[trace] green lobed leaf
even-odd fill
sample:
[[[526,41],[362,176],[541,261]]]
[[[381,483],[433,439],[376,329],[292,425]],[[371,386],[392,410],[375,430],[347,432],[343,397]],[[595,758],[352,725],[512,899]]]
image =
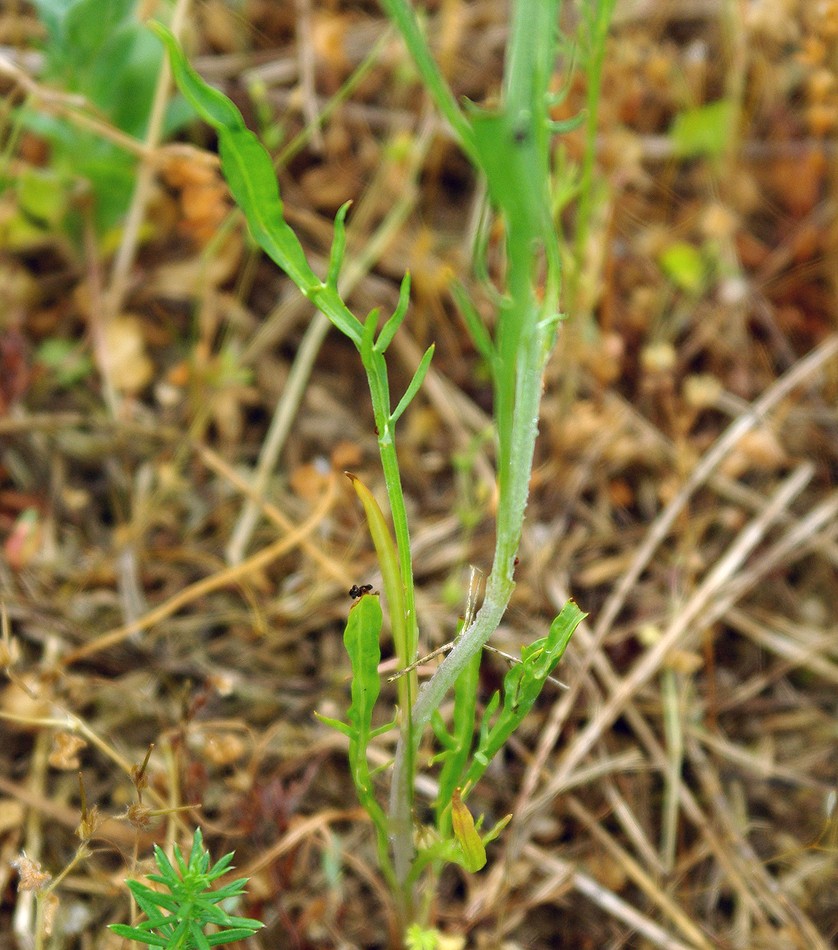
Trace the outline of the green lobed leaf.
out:
[[[547,678],[561,658],[577,626],[586,616],[573,601],[569,601],[554,620],[547,636],[522,649],[521,662],[511,668],[504,679],[502,704],[493,723],[488,727],[488,718],[494,712],[491,701],[484,715],[478,746],[465,779],[469,787],[476,783],[485,771],[489,763],[505,743],[531,709],[542,689]]]

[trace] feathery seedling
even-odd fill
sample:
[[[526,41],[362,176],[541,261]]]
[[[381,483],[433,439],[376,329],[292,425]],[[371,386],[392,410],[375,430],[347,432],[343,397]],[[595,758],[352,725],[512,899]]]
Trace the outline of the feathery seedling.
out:
[[[212,884],[229,871],[234,856],[231,851],[211,866],[209,853],[204,847],[200,829],[196,829],[188,859],[184,859],[179,847],[174,847],[174,865],[159,846],[155,846],[154,853],[159,873],[148,875],[148,879],[162,886],[165,890],[155,890],[135,880],[127,880],[127,885],[146,919],[136,925],[114,924],[109,928],[119,936],[152,947],[160,947],[169,950],[203,950],[248,938],[265,925],[261,921],[231,915],[220,906],[222,902],[241,896],[248,879],[237,879],[215,890],[211,890]],[[205,933],[208,927],[213,928],[210,934]]]
[[[551,143],[554,135],[575,126],[583,118],[559,125],[550,119],[560,0],[518,0],[513,4],[502,99],[497,108],[460,107],[438,68],[408,0],[382,0],[382,6],[402,35],[424,85],[456,135],[462,150],[485,178],[492,209],[504,220],[506,263],[503,287],[489,287],[498,309],[494,335],[486,328],[462,285],[455,292],[467,326],[491,373],[494,393],[498,495],[494,560],[482,605],[428,683],[419,691],[415,667],[419,644],[409,533],[395,441],[395,425],[419,390],[433,355],[433,345],[426,350],[406,391],[392,407],[386,353],[408,310],[410,282],[405,276],[395,312],[381,324],[377,310],[360,319],[350,311],[337,289],[345,248],[346,204],[338,211],[326,279],[313,273],[298,239],[285,220],[271,159],[230,101],[196,75],[168,30],[153,26],[167,47],[178,87],[200,116],[217,131],[223,171],[255,239],[306,296],[356,346],[367,377],[394,534],[367,487],[351,477],[366,515],[380,565],[398,663],[406,675],[398,678],[398,711],[392,724],[373,726],[381,688],[378,669],[383,618],[378,595],[363,591],[351,609],[344,639],[352,668],[352,701],[344,721],[326,720],[349,738],[350,772],[359,798],[375,826],[381,869],[392,888],[405,924],[420,918],[416,885],[428,868],[434,873],[447,861],[476,872],[486,861],[485,846],[500,832],[508,817],[484,834],[464,803],[470,791],[532,706],[584,615],[571,601],[562,609],[546,636],[525,648],[505,677],[504,685],[479,716],[475,697],[481,651],[501,620],[511,597],[537,433],[543,369],[557,337],[561,281],[559,244],[552,216]],[[422,737],[430,724],[441,749],[436,828],[425,830],[421,847],[414,844],[413,797]],[[395,724],[400,731],[387,810],[379,803],[367,761],[368,743]],[[455,698],[452,724],[446,724],[439,713],[440,702],[453,687]]]

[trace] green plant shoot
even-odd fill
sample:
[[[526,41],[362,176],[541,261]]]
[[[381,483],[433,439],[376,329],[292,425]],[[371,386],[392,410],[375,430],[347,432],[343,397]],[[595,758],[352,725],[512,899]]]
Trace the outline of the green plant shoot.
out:
[[[479,780],[492,760],[531,710],[547,679],[562,657],[573,633],[586,615],[572,602],[568,602],[552,623],[548,635],[521,649],[521,663],[512,666],[504,678],[502,704],[492,725],[488,724],[498,705],[497,693],[487,708],[484,716],[480,739],[465,777],[465,784],[469,789]]]
[[[149,879],[163,886],[166,890],[155,890],[135,880],[127,880],[127,885],[146,919],[135,926],[115,924],[108,927],[117,935],[146,945],[171,950],[204,950],[250,937],[265,924],[257,920],[234,916],[222,909],[221,903],[244,893],[246,879],[239,879],[215,890],[209,890],[213,883],[229,871],[233,856],[232,851],[210,867],[210,854],[204,849],[201,831],[196,829],[189,856],[185,861],[179,847],[174,848],[175,867],[161,848],[156,845],[153,852],[160,873],[147,875]],[[214,927],[213,932],[206,934],[206,927]]]
[[[486,862],[485,848],[510,819],[503,819],[482,835],[463,800],[530,709],[584,614],[570,602],[554,621],[547,636],[522,649],[521,660],[505,676],[503,694],[492,697],[477,727],[478,674],[482,647],[500,623],[514,588],[514,564],[522,529],[538,423],[542,373],[557,334],[561,281],[559,243],[552,219],[551,138],[558,131],[550,116],[560,0],[516,0],[511,7],[510,37],[501,103],[494,110],[460,107],[435,62],[409,0],[382,0],[382,5],[402,35],[425,86],[457,136],[461,148],[486,178],[490,200],[505,227],[506,266],[501,288],[486,288],[499,305],[495,333],[488,332],[462,284],[456,292],[466,324],[492,376],[497,444],[498,499],[495,555],[481,609],[470,619],[430,681],[418,691],[413,663],[418,654],[418,631],[408,526],[395,442],[395,425],[419,390],[434,352],[427,349],[402,397],[393,409],[385,354],[407,313],[410,283],[405,276],[395,311],[381,326],[377,310],[359,320],[339,296],[338,281],[346,245],[346,204],[337,213],[327,274],[322,280],[310,268],[301,244],[285,220],[272,161],[231,102],[197,76],[168,30],[152,25],[169,52],[176,81],[187,100],[218,133],[222,168],[256,241],[357,349],[367,377],[394,534],[369,490],[353,477],[378,555],[397,657],[405,673],[399,683],[399,734],[387,813],[377,801],[367,760],[368,744],[392,723],[375,729],[372,715],[381,691],[378,669],[383,618],[377,595],[364,595],[350,611],[344,639],[353,675],[348,721],[325,720],[348,737],[350,768],[358,796],[375,826],[382,870],[393,888],[405,925],[417,918],[414,888],[424,870],[452,861],[473,872]],[[441,762],[435,828],[414,845],[414,792],[422,735],[429,724],[441,748],[432,761]],[[453,687],[454,709],[450,727],[439,712],[440,703]]]
[[[470,757],[474,739],[481,654],[477,652],[454,685],[453,728],[449,731],[441,715],[436,711],[432,724],[436,738],[443,750],[435,758],[442,763],[439,778],[439,791],[436,804],[437,827],[444,838],[451,832],[451,813],[446,804],[453,799],[456,790],[462,783],[462,778]]]

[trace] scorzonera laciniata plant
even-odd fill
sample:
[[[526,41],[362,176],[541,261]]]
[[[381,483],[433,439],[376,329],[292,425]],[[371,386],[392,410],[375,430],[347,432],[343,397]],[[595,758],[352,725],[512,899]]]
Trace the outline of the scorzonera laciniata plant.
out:
[[[408,311],[410,282],[405,276],[395,312],[382,323],[376,310],[361,318],[350,312],[337,287],[346,247],[346,204],[337,213],[328,270],[323,280],[311,268],[298,238],[285,220],[272,160],[227,97],[205,83],[190,66],[173,36],[159,24],[154,27],[168,49],[178,87],[203,119],[217,131],[223,171],[256,241],[307,297],[356,347],[368,382],[394,533],[369,490],[353,477],[377,553],[397,660],[405,674],[398,679],[398,706],[392,721],[374,728],[374,712],[382,690],[378,671],[383,615],[378,594],[364,591],[350,610],[344,638],[352,669],[351,702],[344,721],[324,720],[349,737],[349,767],[359,800],[374,823],[381,869],[395,895],[405,924],[422,918],[417,885],[448,861],[475,872],[486,862],[485,845],[499,833],[508,817],[484,833],[465,803],[469,793],[532,706],[584,615],[572,601],[565,605],[544,636],[525,648],[506,676],[502,687],[480,713],[477,703],[477,679],[483,647],[499,625],[511,597],[537,432],[543,370],[558,333],[561,281],[560,247],[552,215],[551,142],[574,124],[551,122],[552,82],[556,67],[560,0],[516,0],[512,4],[506,64],[500,104],[490,109],[457,102],[434,60],[409,0],[381,0],[382,6],[403,37],[424,84],[475,169],[484,176],[492,212],[503,220],[505,252],[503,287],[489,289],[498,303],[494,332],[487,329],[463,286],[454,288],[464,321],[492,376],[496,435],[497,503],[495,552],[481,607],[461,629],[453,647],[430,680],[419,688],[414,662],[419,654],[419,621],[416,611],[409,531],[395,440],[396,423],[417,393],[429,368],[434,348],[426,350],[407,389],[393,408],[388,378],[387,350]],[[434,731],[438,787],[434,829],[425,829],[419,845],[414,830],[414,791],[418,770],[424,767],[421,747],[428,725]],[[387,806],[381,803],[367,757],[368,744],[391,727],[400,731]],[[606,23],[614,2],[589,0],[601,22]],[[453,716],[446,722],[439,711],[443,698],[453,689]]]

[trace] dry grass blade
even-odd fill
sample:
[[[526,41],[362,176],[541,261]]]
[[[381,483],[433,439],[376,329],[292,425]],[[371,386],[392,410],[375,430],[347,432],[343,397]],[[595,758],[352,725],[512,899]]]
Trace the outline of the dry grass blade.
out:
[[[246,559],[243,563],[228,568],[193,584],[150,611],[136,621],[105,633],[67,653],[61,660],[61,665],[66,668],[85,658],[112,647],[133,635],[154,626],[211,591],[237,583],[249,574],[267,566],[294,548],[320,524],[336,499],[335,478],[331,478],[328,489],[309,518],[295,529],[292,533]]]
[[[651,527],[628,572],[623,576],[601,612],[597,621],[596,634],[598,640],[602,638],[612,625],[632,588],[648,564],[656,549],[664,539],[691,496],[713,473],[724,458],[747,432],[761,423],[764,417],[793,390],[805,384],[838,354],[838,336],[831,336],[782,376],[742,415],[731,425],[695,467],[684,486]]]

